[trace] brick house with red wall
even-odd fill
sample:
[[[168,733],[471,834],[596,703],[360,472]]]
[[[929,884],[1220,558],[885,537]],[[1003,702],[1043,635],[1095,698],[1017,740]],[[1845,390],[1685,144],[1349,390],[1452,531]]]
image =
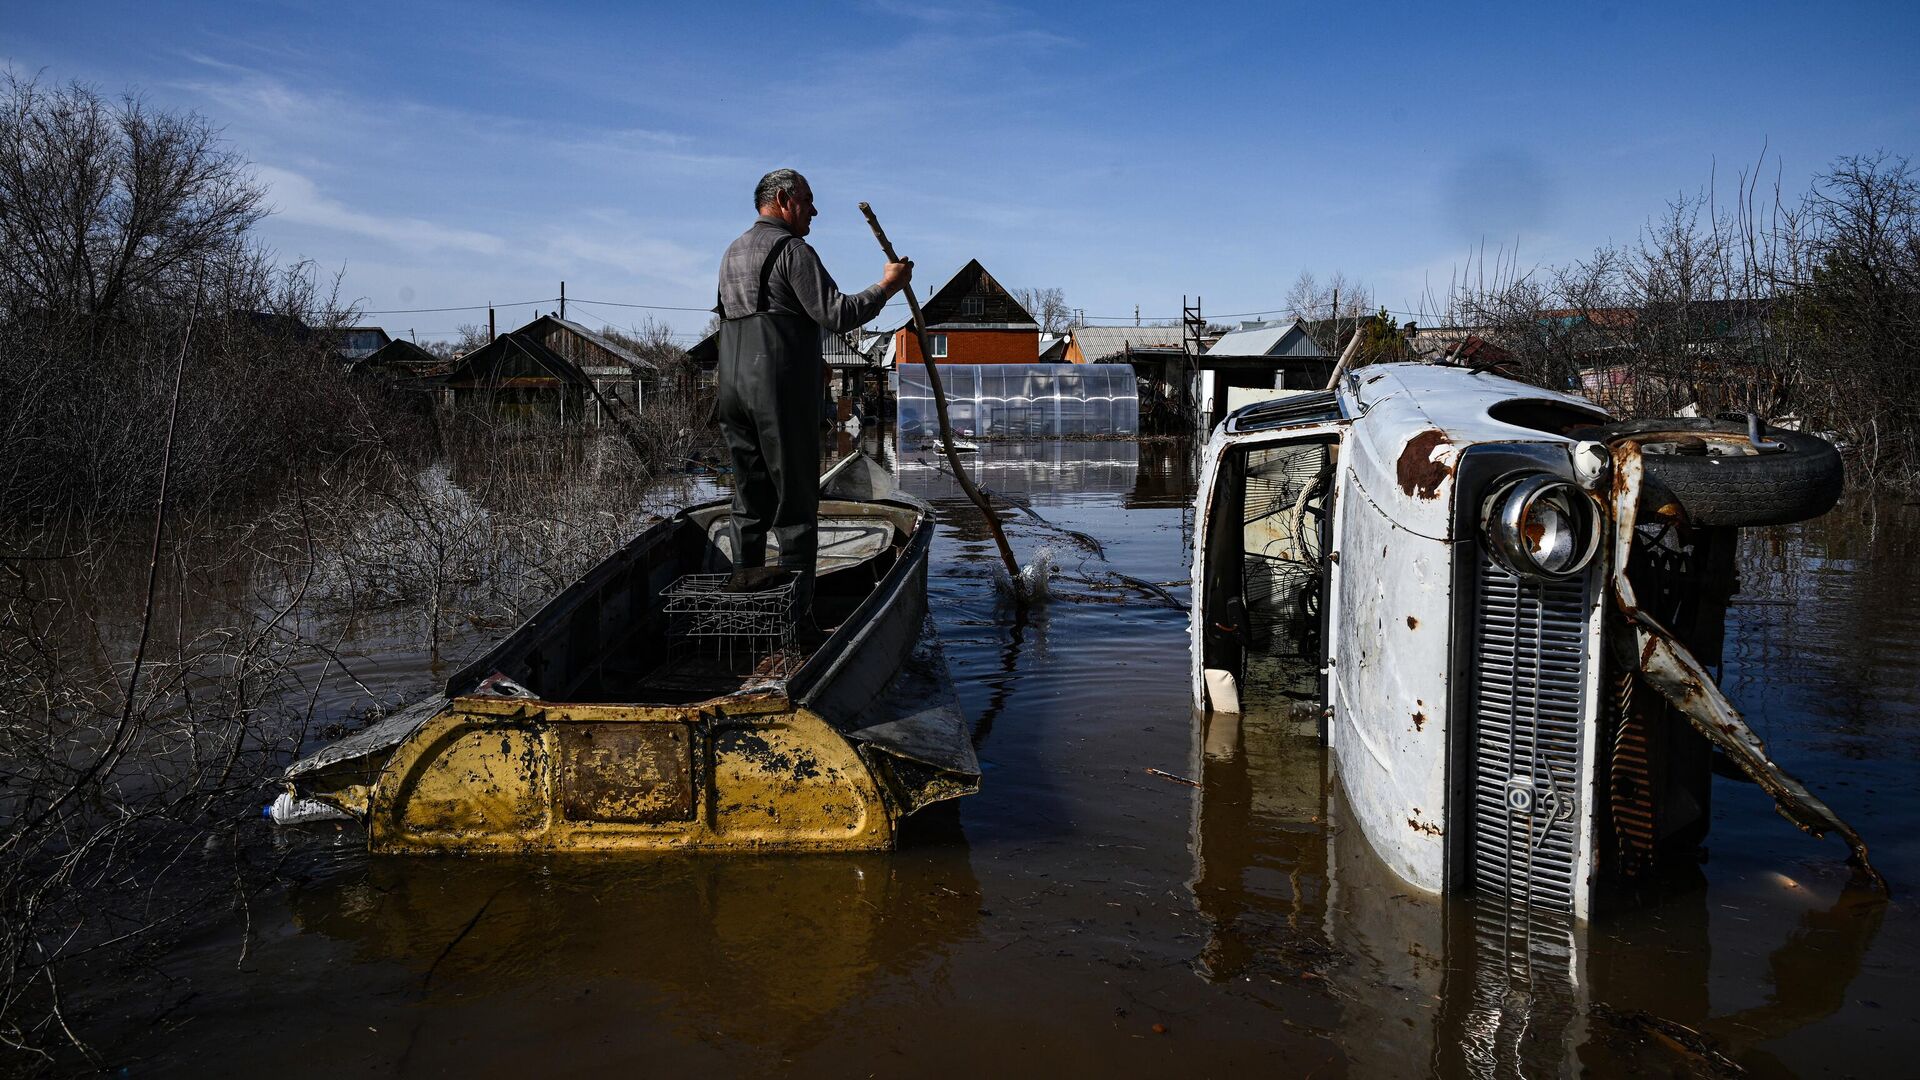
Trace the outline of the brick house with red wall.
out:
[[[975,260],[971,260],[923,305],[931,349],[937,363],[960,364],[1038,363],[1039,327],[1029,312]],[[895,364],[923,362],[918,343],[910,323],[894,332]]]

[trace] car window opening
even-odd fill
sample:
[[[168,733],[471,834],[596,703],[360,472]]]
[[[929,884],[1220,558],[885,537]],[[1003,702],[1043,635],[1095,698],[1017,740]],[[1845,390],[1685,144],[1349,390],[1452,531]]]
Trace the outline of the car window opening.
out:
[[[1207,668],[1230,673],[1243,709],[1289,710],[1302,706],[1317,707],[1324,699],[1326,603],[1337,443],[1326,438],[1237,451],[1210,509],[1206,624],[1203,636]]]

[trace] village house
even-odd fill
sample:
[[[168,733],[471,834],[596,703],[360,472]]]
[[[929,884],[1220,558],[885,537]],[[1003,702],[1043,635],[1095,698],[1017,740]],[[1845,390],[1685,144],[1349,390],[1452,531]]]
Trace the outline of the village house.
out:
[[[1062,357],[1066,363],[1096,363],[1130,355],[1171,352],[1184,354],[1184,328],[1177,326],[1077,326],[1068,331]]]
[[[456,411],[472,411],[503,420],[531,419],[598,426],[636,416],[642,410],[645,388],[658,375],[656,366],[628,349],[578,324],[548,314],[463,356],[445,373],[417,380],[416,385],[432,391],[441,406]]]
[[[971,260],[929,299],[921,308],[927,325],[928,347],[934,361],[943,364],[1039,363],[1039,326],[1030,313],[975,260]],[[911,322],[893,331],[892,366],[924,362]]]

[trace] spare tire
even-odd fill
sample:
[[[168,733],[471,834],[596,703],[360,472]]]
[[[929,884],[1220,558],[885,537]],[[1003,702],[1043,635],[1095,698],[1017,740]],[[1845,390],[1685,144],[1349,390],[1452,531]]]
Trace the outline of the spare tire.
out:
[[[1763,438],[1782,444],[1782,449],[1762,452],[1751,446],[1745,422],[1687,418],[1664,418],[1623,422],[1581,430],[1572,436],[1609,442],[1632,436],[1642,446],[1649,491],[1671,496],[1692,524],[1720,526],[1754,526],[1784,524],[1818,517],[1828,511],[1840,497],[1845,473],[1837,450],[1824,439],[1795,431],[1763,431]]]

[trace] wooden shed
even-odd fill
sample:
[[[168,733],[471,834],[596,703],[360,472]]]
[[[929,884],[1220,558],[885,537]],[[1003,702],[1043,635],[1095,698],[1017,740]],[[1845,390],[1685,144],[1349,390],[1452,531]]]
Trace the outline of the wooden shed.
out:
[[[651,362],[576,323],[546,315],[459,358],[450,371],[424,380],[444,407],[457,411],[470,410],[487,414],[493,419],[601,425],[641,412],[646,386],[658,371]]]

